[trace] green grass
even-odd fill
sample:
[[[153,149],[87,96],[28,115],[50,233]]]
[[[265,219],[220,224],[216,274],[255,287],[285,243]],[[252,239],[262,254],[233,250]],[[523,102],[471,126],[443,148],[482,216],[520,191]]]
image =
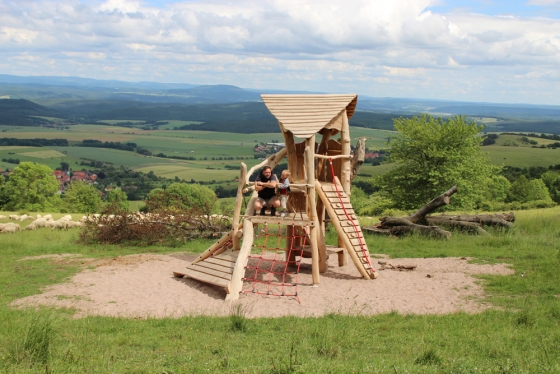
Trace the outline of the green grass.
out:
[[[230,317],[187,317],[176,319],[131,319],[102,317],[72,318],[72,310],[42,308],[15,310],[8,305],[14,300],[38,293],[43,287],[62,282],[80,269],[79,264],[57,264],[48,260],[18,261],[22,257],[48,254],[73,253],[95,258],[145,252],[164,253],[177,252],[177,248],[155,247],[83,246],[76,243],[77,231],[62,232],[36,231],[1,236],[0,259],[0,372],[72,372],[151,373],[155,372],[192,373],[208,372],[219,373],[347,373],[356,372],[407,373],[558,373],[560,368],[560,208],[518,212],[514,228],[509,231],[493,231],[491,237],[473,237],[456,233],[448,242],[413,236],[397,240],[391,238],[372,236],[366,238],[371,252],[388,254],[394,258],[411,257],[470,256],[480,263],[508,262],[516,272],[508,276],[478,276],[486,291],[481,300],[496,307],[479,314],[456,313],[444,315],[403,315],[393,313],[371,316],[344,316],[334,312],[320,318],[296,317],[246,319],[244,310],[233,305]],[[190,242],[179,250],[197,252],[204,250],[212,241]]]
[[[499,165],[521,167],[542,166],[557,165],[560,161],[560,149],[545,149],[524,147],[498,146],[493,145],[491,146],[486,146],[482,148],[483,152],[487,152],[492,164]]]

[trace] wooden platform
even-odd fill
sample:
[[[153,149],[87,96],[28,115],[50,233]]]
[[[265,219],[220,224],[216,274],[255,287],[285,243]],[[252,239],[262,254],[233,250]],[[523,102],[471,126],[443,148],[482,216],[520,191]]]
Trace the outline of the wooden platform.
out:
[[[191,278],[225,288],[227,293],[230,293],[230,284],[232,277],[234,267],[238,257],[239,251],[233,251],[230,249],[217,255],[213,255],[198,263],[189,265],[186,269],[181,272],[173,272],[174,276],[181,278],[185,276]]]
[[[243,216],[243,218],[247,218],[253,223],[281,224],[282,225],[308,226],[314,226],[314,222],[311,222],[308,217],[306,213],[289,213],[284,217],[280,217],[280,213],[276,213],[279,215],[273,216],[267,215],[263,216],[259,215],[253,216]]]

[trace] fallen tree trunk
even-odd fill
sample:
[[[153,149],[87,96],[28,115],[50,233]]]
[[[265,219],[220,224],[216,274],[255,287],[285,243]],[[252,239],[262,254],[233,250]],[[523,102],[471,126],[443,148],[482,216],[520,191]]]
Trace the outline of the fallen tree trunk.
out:
[[[411,215],[403,217],[393,217],[389,216],[380,218],[380,223],[373,226],[363,228],[364,231],[379,234],[392,235],[399,236],[412,233],[429,236],[450,239],[451,233],[442,229],[438,226],[443,226],[463,230],[481,235],[490,235],[487,231],[483,229],[482,225],[504,227],[509,228],[515,220],[514,213],[471,215],[449,215],[429,216],[427,215],[440,207],[450,203],[450,197],[457,192],[457,187],[455,186],[437,197]]]
[[[481,225],[491,226],[498,227],[504,227],[508,228],[512,227],[515,220],[514,213],[510,211],[510,213],[499,214],[489,215],[491,214],[477,215],[442,215],[428,218],[428,220],[432,219],[436,219],[441,222],[444,221],[454,221],[475,223]]]
[[[457,186],[453,186],[452,188],[435,198],[416,212],[411,215],[407,217],[410,222],[417,223],[424,221],[424,217],[438,208],[444,205],[448,205],[450,202],[450,197],[457,192]]]
[[[410,225],[396,226],[391,227],[390,232],[391,235],[400,236],[408,234],[417,233],[426,236],[436,237],[444,239],[449,239],[452,234],[436,226],[426,226],[415,224]]]
[[[476,233],[482,235],[489,235],[489,233],[485,230],[478,224],[473,222],[461,221],[455,220],[441,219],[440,220],[441,216],[436,216],[432,217],[426,217],[427,221],[431,225],[441,225],[453,228],[456,228]]]

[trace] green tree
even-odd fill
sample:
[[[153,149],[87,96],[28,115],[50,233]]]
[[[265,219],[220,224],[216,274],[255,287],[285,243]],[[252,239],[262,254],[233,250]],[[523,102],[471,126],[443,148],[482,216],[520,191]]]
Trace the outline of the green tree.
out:
[[[379,181],[383,188],[387,192],[397,208],[406,210],[417,209],[456,184],[459,192],[454,195],[447,209],[472,208],[480,201],[487,187],[490,177],[498,172],[499,168],[490,165],[488,157],[481,151],[481,137],[477,134],[484,128],[473,121],[468,122],[464,116],[455,116],[446,120],[428,115],[424,115],[407,119],[401,118],[393,120],[397,135],[389,140],[390,160],[397,163],[397,167],[381,177]]]
[[[540,179],[529,180],[522,174],[513,184],[512,182],[508,195],[508,201],[524,203],[528,202],[541,200],[546,201],[551,201],[551,198],[545,183]]]
[[[492,175],[491,177],[484,196],[486,201],[493,202],[503,202],[507,200],[508,194],[511,184],[508,179],[501,175]]]
[[[217,199],[214,191],[207,187],[196,184],[178,183],[172,183],[164,190],[160,188],[157,188],[151,191],[146,198],[146,206],[155,208],[160,207],[172,207],[179,210],[197,208],[209,211]]]
[[[3,187],[3,196],[1,200],[5,201],[4,209],[9,210],[51,211],[57,210],[60,200],[58,193],[59,187],[59,183],[54,175],[52,170],[47,166],[32,162],[21,162],[13,171],[10,175],[8,180]]]
[[[102,202],[99,191],[94,186],[81,181],[73,181],[68,187],[64,195],[64,206],[67,211],[79,213],[97,213],[100,209]]]
[[[541,176],[542,180],[546,186],[553,201],[560,204],[560,173],[552,171],[548,171]]]
[[[108,192],[105,200],[107,204],[111,205],[115,205],[119,207],[120,209],[124,210],[128,210],[130,205],[127,195],[121,188],[117,188]]]

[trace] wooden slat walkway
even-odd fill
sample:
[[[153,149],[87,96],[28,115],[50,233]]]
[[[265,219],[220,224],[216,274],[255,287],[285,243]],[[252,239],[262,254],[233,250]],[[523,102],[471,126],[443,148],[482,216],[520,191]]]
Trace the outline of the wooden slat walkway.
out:
[[[338,185],[338,193],[334,183],[321,182],[321,187],[328,200],[324,203],[329,204],[333,207],[336,214],[331,220],[336,221],[342,228],[353,247],[347,249],[355,252],[365,270],[373,279],[375,271],[371,266],[371,260],[369,256],[369,251],[366,242],[354,211],[349,199],[343,190],[342,186]]]
[[[233,251],[230,249],[217,255],[213,255],[204,260],[188,266],[186,268],[183,272],[174,272],[174,276],[179,277],[184,277],[184,276],[215,285],[224,288],[228,294],[230,291],[230,284],[232,277],[234,266],[236,262],[239,251]]]

